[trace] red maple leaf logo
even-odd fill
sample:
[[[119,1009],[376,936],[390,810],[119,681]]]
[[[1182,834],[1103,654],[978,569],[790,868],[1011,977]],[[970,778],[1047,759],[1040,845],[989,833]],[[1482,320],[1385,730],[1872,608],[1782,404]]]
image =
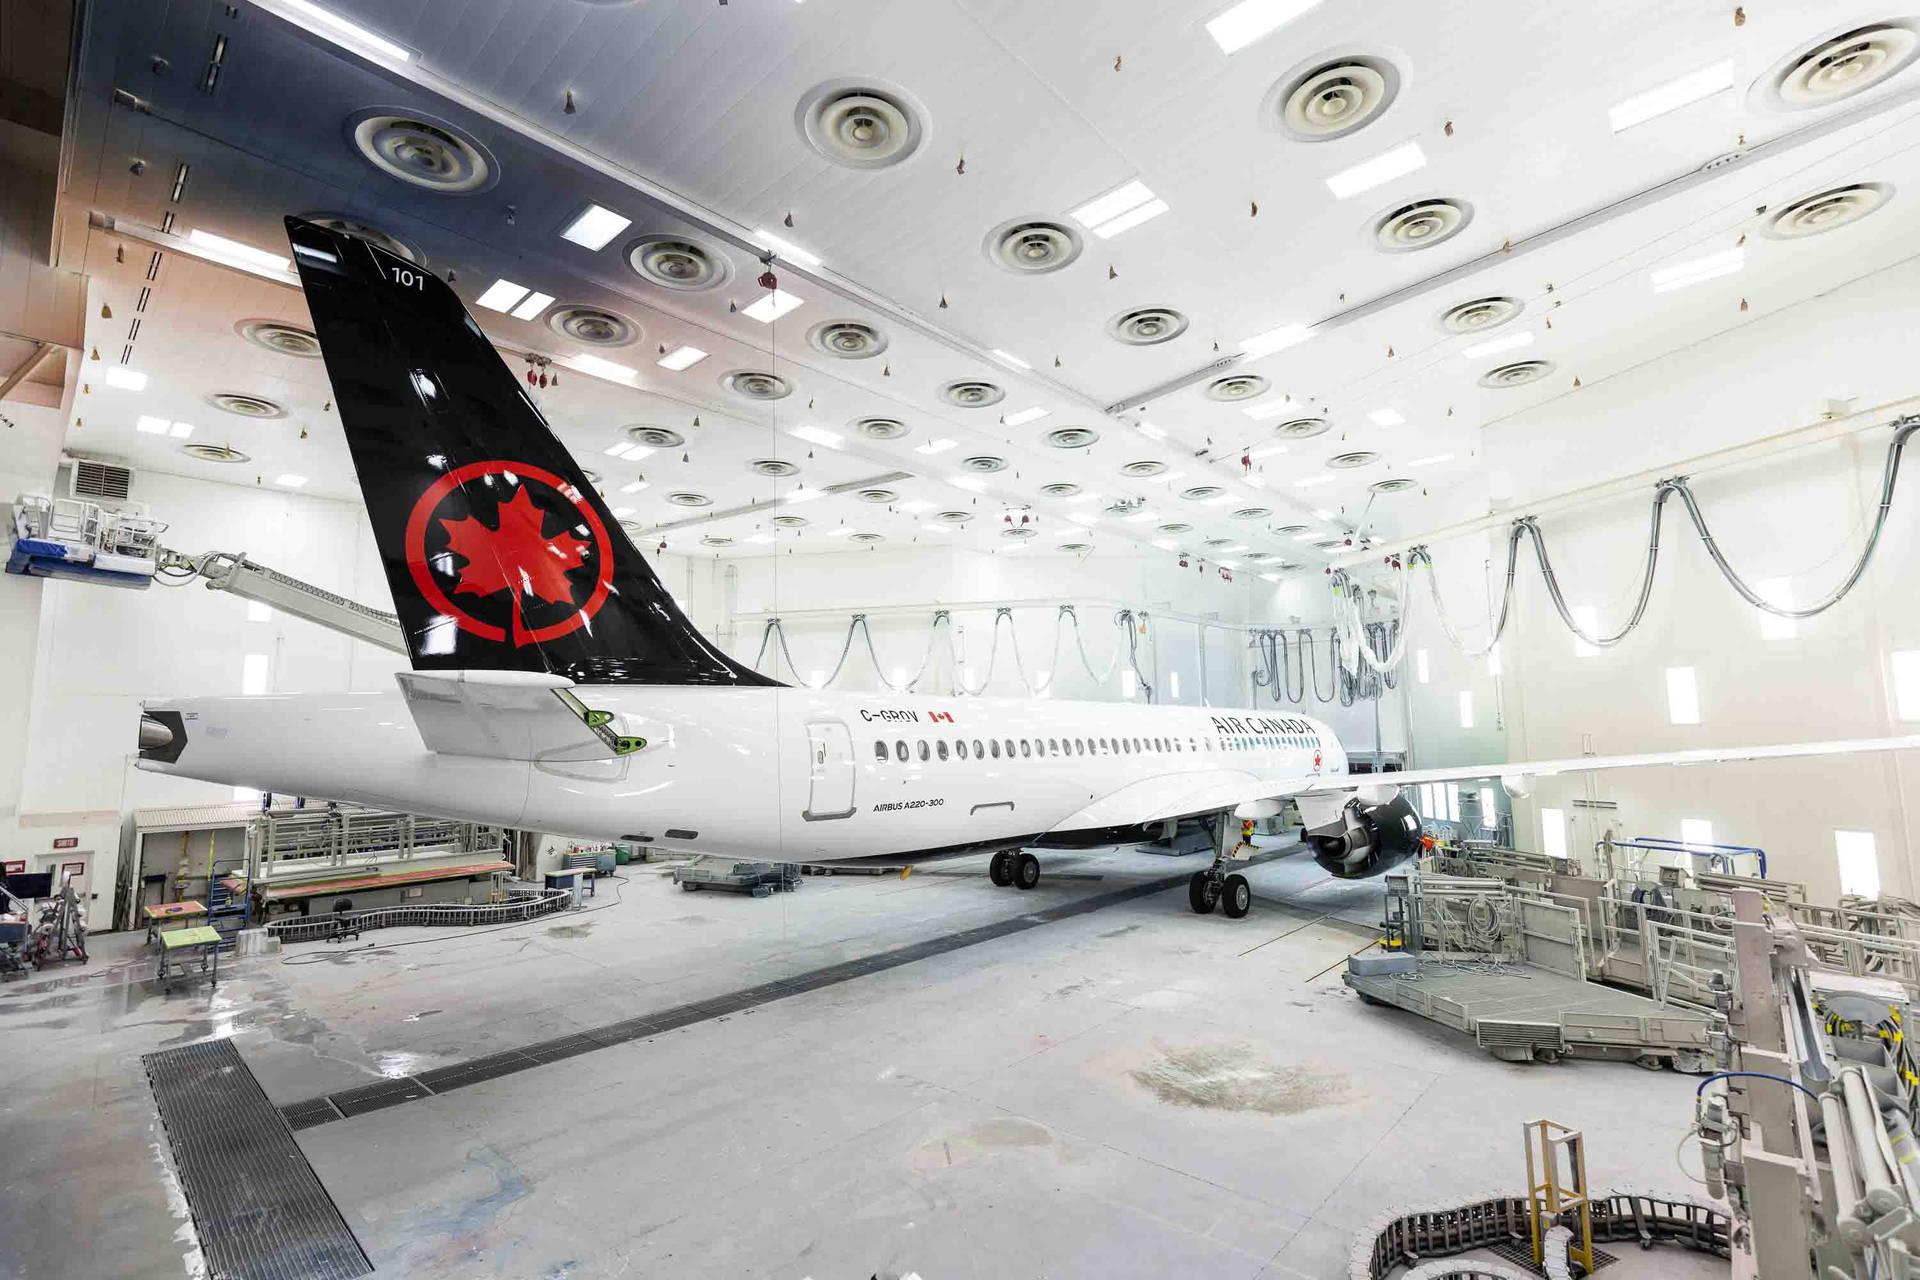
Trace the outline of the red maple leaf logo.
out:
[[[496,525],[491,528],[475,517],[440,521],[448,537],[448,550],[466,562],[459,570],[454,594],[469,593],[485,596],[511,590],[514,597],[517,632],[520,601],[529,596],[546,603],[569,604],[574,600],[574,588],[566,573],[584,563],[592,544],[565,530],[550,536],[542,530],[547,514],[534,504],[524,487],[517,488],[512,499],[497,506]]]

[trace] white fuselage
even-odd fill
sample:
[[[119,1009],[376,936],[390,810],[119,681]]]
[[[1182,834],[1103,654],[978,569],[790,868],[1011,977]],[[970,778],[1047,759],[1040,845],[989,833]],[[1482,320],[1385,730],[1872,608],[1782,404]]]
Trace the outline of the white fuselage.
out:
[[[627,756],[587,760],[520,760],[428,750],[400,693],[187,699],[149,704],[184,714],[186,745],[172,764],[142,759],[139,767],[229,784],[563,834],[773,860],[820,861],[968,846],[1009,845],[1050,833],[1107,828],[1100,802],[1130,787],[1179,797],[1187,783],[1270,782],[1345,774],[1347,759],[1332,731],[1312,718],[1278,712],[1037,700],[901,697],[804,689],[604,685],[574,689],[586,704],[613,712],[616,732],[646,739],[647,746]]]

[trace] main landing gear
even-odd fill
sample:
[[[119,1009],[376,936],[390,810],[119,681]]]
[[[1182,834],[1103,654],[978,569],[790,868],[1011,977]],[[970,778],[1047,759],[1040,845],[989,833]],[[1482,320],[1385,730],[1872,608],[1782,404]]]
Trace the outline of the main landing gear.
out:
[[[1015,885],[1023,890],[1033,890],[1040,881],[1040,866],[1038,858],[1029,852],[1008,850],[995,853],[990,863],[989,874],[992,883],[998,886]]]
[[[1215,858],[1209,869],[1195,872],[1189,883],[1189,900],[1192,910],[1199,914],[1208,914],[1218,905],[1227,918],[1237,919],[1245,917],[1250,911],[1252,898],[1250,883],[1243,874],[1227,872],[1226,868],[1232,862],[1231,852],[1237,851],[1237,844],[1230,850],[1227,845],[1236,824],[1231,824],[1227,815],[1222,815],[1218,820],[1215,832]]]

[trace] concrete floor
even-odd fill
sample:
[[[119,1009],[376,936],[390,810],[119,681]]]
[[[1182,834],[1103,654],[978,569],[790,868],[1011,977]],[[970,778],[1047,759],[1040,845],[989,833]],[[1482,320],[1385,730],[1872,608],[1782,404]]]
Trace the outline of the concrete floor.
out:
[[[1371,938],[1378,883],[1331,883],[1304,857],[1255,867],[1256,911],[1243,921],[1190,914],[1181,889],[1137,899],[680,1030],[301,1132],[300,1144],[382,1275],[417,1277],[891,1277],[1343,1277],[1353,1232],[1390,1205],[1428,1206],[1522,1186],[1520,1124],[1543,1115],[1587,1130],[1593,1186],[1688,1191],[1672,1154],[1691,1117],[1693,1081],[1623,1065],[1508,1066],[1400,1010],[1365,1007],[1338,982],[1337,965]],[[987,884],[982,857],[931,863],[908,878],[807,880],[800,892],[763,899],[680,891],[654,867],[636,867],[580,913],[487,933],[387,929],[345,946],[310,944],[227,967],[218,988],[157,993],[137,937],[98,938],[93,962],[0,989],[0,1132],[7,1136],[0,1202],[0,1275],[53,1280],[202,1274],[138,1055],[209,1036],[230,1036],[276,1103],[442,1065],[833,963],[1203,865],[1130,852],[1044,856],[1055,877],[1030,894]],[[1633,1251],[1609,1276],[1725,1276],[1725,1264]]]

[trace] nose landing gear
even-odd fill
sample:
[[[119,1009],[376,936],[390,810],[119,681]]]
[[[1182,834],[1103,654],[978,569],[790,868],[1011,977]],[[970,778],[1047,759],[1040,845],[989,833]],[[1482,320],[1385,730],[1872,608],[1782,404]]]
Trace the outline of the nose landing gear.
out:
[[[1041,871],[1039,861],[1035,855],[1025,851],[1002,851],[994,854],[989,867],[989,876],[993,884],[999,886],[1014,885],[1023,890],[1032,890],[1039,884]]]

